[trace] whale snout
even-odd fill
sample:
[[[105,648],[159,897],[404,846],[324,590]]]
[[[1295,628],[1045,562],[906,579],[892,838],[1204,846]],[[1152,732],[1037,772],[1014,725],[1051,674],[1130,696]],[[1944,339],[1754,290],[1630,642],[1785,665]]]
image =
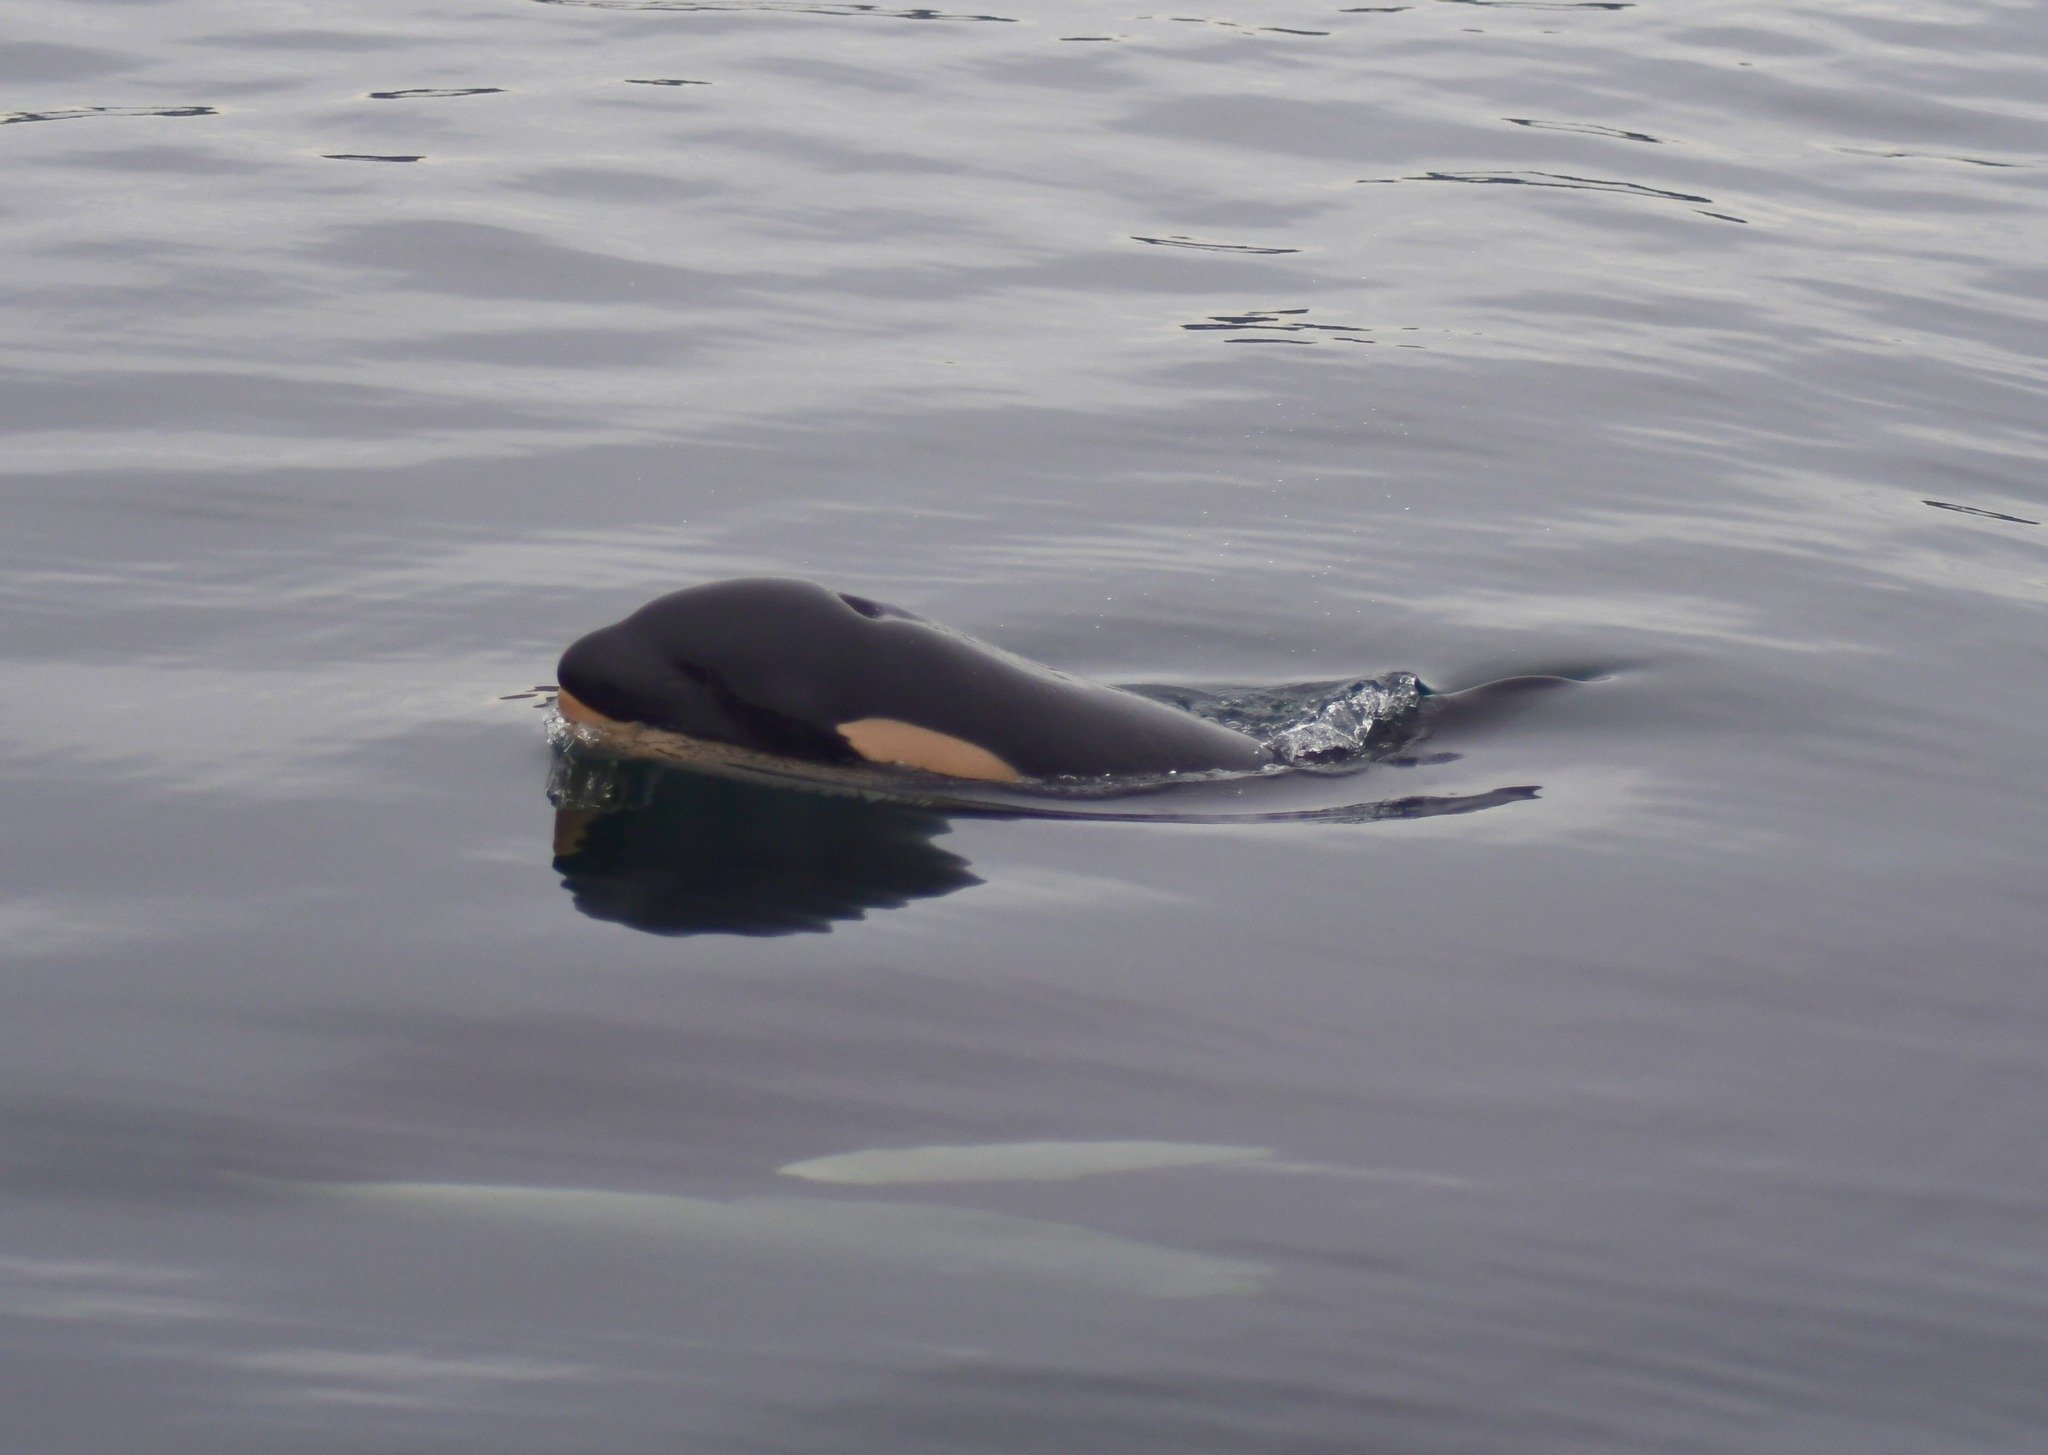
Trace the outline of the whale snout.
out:
[[[566,650],[556,671],[561,698],[557,706],[568,719],[594,725],[639,724],[722,742],[742,742],[742,728],[721,702],[719,690],[701,674],[664,659],[628,629],[629,623],[620,623],[585,635]]]

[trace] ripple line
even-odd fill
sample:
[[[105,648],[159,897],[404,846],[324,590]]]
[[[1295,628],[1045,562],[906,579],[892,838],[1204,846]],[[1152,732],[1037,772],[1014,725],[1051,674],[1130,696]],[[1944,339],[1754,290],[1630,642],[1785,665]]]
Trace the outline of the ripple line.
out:
[[[155,117],[174,118],[220,114],[213,106],[196,105],[171,107],[90,106],[40,111],[27,111],[0,115],[0,125],[75,119],[99,116]]]
[[[1374,331],[1370,327],[1310,321],[1306,316],[1311,310],[1305,308],[1252,310],[1241,313],[1210,315],[1204,321],[1178,325],[1184,331],[1225,333],[1225,343],[1306,344],[1321,342],[1373,344],[1380,340],[1367,336]],[[1306,333],[1312,337],[1279,337]]]
[[[1134,18],[1141,21],[1164,20],[1173,23],[1201,24],[1238,31],[1247,34],[1278,34],[1313,37],[1327,37],[1333,33],[1328,31],[1278,26],[1252,26],[1233,21],[1201,16],[1173,15],[1166,16],[1152,15],[1141,15]]]
[[[1635,7],[1634,0],[1439,0],[1439,3],[1465,4],[1485,8],[1515,8],[1539,10],[1594,10],[1617,11]]]
[[[1973,506],[1924,498],[1923,503],[1934,508],[2003,522],[2039,526],[2043,522]]]
[[[2000,161],[1964,155],[1893,150],[1888,151],[1845,146],[1836,148],[1841,153],[1884,159],[1908,159],[1952,162],[1987,168],[2010,169],[2026,169],[2035,164],[2007,161]]]
[[[568,7],[626,11],[692,13],[765,13],[917,20],[1016,23],[1016,18],[990,14],[943,11],[931,8],[892,9],[872,4],[803,3],[799,0],[534,0],[535,3]]]
[[[1161,237],[1132,235],[1133,241],[1151,245],[1207,251],[1256,255],[1274,255],[1293,254],[1304,251],[1300,248],[1247,245],[1203,241],[1183,236],[1165,236]]]
[[[367,94],[370,99],[388,100],[393,99],[448,98],[501,93],[506,89],[486,86],[462,88],[419,88],[372,92]]]
[[[1504,117],[1508,123],[1531,129],[1593,135],[1653,144],[1665,144],[1664,140],[1653,135],[1590,123],[1549,121],[1527,118]]]
[[[1538,171],[1504,172],[1458,172],[1434,170],[1424,173],[1400,177],[1359,179],[1360,183],[1377,185],[1404,182],[1449,182],[1483,185],[1525,186],[1543,188],[1601,192],[1712,206],[1715,200],[1710,197],[1615,180]],[[1747,219],[1732,214],[1695,207],[1702,215],[1747,226]]]

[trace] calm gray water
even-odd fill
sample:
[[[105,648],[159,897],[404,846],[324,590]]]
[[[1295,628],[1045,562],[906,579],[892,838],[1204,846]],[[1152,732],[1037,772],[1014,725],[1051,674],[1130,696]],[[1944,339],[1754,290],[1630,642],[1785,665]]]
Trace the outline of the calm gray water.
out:
[[[29,0],[0,35],[0,154],[5,872],[0,884],[0,1448],[8,1455],[668,1455],[1168,1455],[2020,1452],[2048,1443],[2048,916],[2042,891],[2048,512],[2048,10],[2034,0],[1428,0],[1358,8],[1246,0],[1183,14],[1049,0],[999,13],[781,0],[365,0],[335,7]],[[666,778],[556,867],[549,753],[532,700],[566,641],[675,586],[748,571],[803,575],[900,604],[1058,666],[1123,682],[1277,684],[1411,670],[1440,690],[1543,671],[1584,677],[1346,781],[1371,800],[1485,798],[1478,811],[1347,822],[1097,823],[964,818]],[[1102,1142],[1183,1145],[1014,1149],[780,1168],[879,1148]]]

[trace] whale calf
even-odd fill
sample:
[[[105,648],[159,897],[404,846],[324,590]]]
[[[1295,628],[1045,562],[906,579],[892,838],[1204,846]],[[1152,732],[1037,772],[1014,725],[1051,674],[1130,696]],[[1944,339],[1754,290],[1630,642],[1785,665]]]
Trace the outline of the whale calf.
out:
[[[1272,761],[1268,748],[1249,735],[1131,692],[1069,676],[894,607],[797,579],[745,578],[701,585],[669,594],[571,644],[558,665],[558,710],[567,721],[593,729],[649,729],[703,745],[713,759],[722,748],[827,766],[880,764],[987,782],[1256,771]]]

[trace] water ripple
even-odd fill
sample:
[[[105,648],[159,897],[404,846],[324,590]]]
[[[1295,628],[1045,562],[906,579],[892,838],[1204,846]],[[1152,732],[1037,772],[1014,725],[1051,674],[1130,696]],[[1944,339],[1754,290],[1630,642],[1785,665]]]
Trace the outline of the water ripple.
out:
[[[1616,11],[1635,8],[1634,0],[1439,0],[1439,3],[1463,4],[1483,8],[1520,9],[1562,11],[1577,10]]]
[[[368,92],[369,99],[389,100],[394,99],[453,98],[489,94],[502,94],[507,88],[484,86],[478,87],[444,88],[418,88],[384,91]]]
[[[1498,172],[1431,170],[1399,177],[1358,179],[1362,185],[1381,185],[1402,182],[1445,182],[1484,185],[1522,186],[1551,189],[1599,192],[1676,201],[1692,204],[1715,205],[1712,197],[1617,180],[1531,170]],[[1701,215],[1738,223],[1746,223],[1747,219],[1701,207],[1695,209]]]
[[[1222,333],[1228,335],[1223,341],[1234,343],[1275,343],[1308,344],[1320,341],[1366,344],[1380,341],[1367,336],[1375,330],[1367,326],[1311,321],[1309,308],[1301,307],[1209,315],[1204,321],[1179,325],[1183,331]]]
[[[1134,17],[1141,21],[1163,20],[1172,23],[1204,25],[1246,34],[1272,34],[1311,37],[1326,37],[1332,35],[1330,31],[1292,27],[1248,25],[1236,21],[1199,16],[1170,16],[1143,15]]]
[[[1414,742],[1426,690],[1412,673],[1394,672],[1383,677],[1294,684],[1276,688],[1234,687],[1209,690],[1181,687],[1138,686],[1130,689],[1255,738],[1267,747],[1276,761],[1291,768],[1354,770],[1371,759]]]
[[[35,1315],[41,1412],[79,1448],[192,1455],[277,1444],[280,1391],[407,1392],[364,1355],[411,1350],[459,1383],[497,1355],[605,1369],[604,1385],[507,1379],[443,1416],[327,1411],[337,1447],[934,1449],[981,1433],[1051,1451],[1134,1430],[1175,1449],[1448,1448],[1743,1448],[1766,1405],[1815,1448],[2040,1446],[2039,1159],[2016,1158],[2042,1059],[2038,659],[2048,512],[2042,481],[2048,124],[2038,8],[2021,0],[1704,5],[1373,1],[1138,12],[1058,0],[1008,26],[818,23],[975,17],[975,0],[606,0],[282,7],[15,4],[0,53],[0,121],[219,116],[215,125],[12,132],[1,212],[13,306],[0,350],[0,653],[16,712],[1,945],[36,962],[0,977],[10,1097],[103,1093],[136,1115],[78,1132],[69,1171],[30,1192],[2,1146],[7,1254],[134,1261],[211,1148],[158,1116],[260,1103],[220,1155],[327,1177],[658,1189],[723,1203],[820,1150],[1069,1137],[1271,1144],[1346,1165],[1415,1153],[1497,1191],[1453,1219],[1306,1178],[953,1191],[1173,1245],[1271,1261],[1275,1299],[1178,1322],[1065,1283],[1061,1303],[928,1295],[918,1268],[817,1297],[800,1269],[698,1263],[673,1290],[607,1243],[565,1263],[538,1229],[518,1270],[467,1224],[412,1228],[304,1199],[173,1212],[178,1247],[278,1307],[117,1345],[111,1316],[163,1318],[166,1289],[0,1276],[0,1315]],[[1430,735],[1348,776],[1314,769],[1036,809],[1227,820],[1223,830],[1013,822],[707,788],[601,824],[555,884],[534,709],[487,699],[544,679],[564,641],[679,584],[753,572],[835,578],[1096,680],[1269,684],[1414,672],[1449,690],[1539,663],[1624,658],[1645,670],[1487,715],[1432,697]],[[1355,185],[1411,177],[1613,193],[1606,198]],[[98,1178],[131,1206],[80,1220],[62,1198]],[[686,947],[622,930],[672,913],[708,932]],[[731,931],[805,917],[833,934],[764,944]],[[369,91],[504,87],[472,108]],[[1144,1349],[1144,1378],[1091,1372],[1103,1347]]]
[[[1508,123],[1530,129],[1600,136],[1624,140],[1654,144],[1664,144],[1663,139],[1647,133],[1589,123],[1540,120],[1532,118],[1504,117]]]
[[[2037,526],[2043,522],[1978,507],[1926,498],[1922,503],[1938,509],[2008,523]]]
[[[893,9],[869,4],[800,3],[795,0],[534,0],[534,3],[575,8],[628,11],[687,13],[758,13],[917,20],[1016,23],[1016,18],[984,13],[951,12],[928,8]]]
[[[2037,167],[2039,163],[1995,160],[1989,158],[1959,154],[1902,150],[1885,150],[1848,146],[1842,146],[1835,149],[1845,154],[1884,159],[1930,160],[1956,163],[1985,168],[2022,170]]]
[[[1202,251],[1257,255],[1277,255],[1300,253],[1303,249],[1290,247],[1262,246],[1205,241],[1183,236],[1155,236],[1133,235],[1131,240],[1146,244]]]
[[[219,114],[215,107],[203,105],[165,107],[117,106],[87,106],[38,111],[26,111],[0,115],[0,125],[67,120],[106,116],[178,118]]]

